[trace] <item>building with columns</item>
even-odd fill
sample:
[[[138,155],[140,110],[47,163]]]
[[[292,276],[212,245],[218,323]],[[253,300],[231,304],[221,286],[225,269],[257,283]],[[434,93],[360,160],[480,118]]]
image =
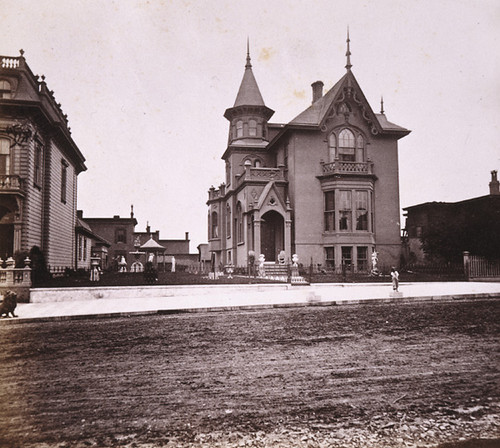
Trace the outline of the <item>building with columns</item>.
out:
[[[77,175],[86,169],[84,157],[72,138],[67,117],[55,99],[54,94],[47,86],[44,76],[35,76],[26,62],[21,49],[19,57],[0,56],[0,257],[4,260],[19,252],[29,252],[34,245],[43,251],[47,264],[53,267],[75,267],[75,238],[77,191]]]
[[[323,95],[323,82],[317,81],[312,84],[312,105],[286,124],[269,123],[274,111],[266,106],[254,76],[248,48],[244,74],[234,105],[226,110],[224,116],[229,122],[228,146],[222,156],[226,172],[225,181],[217,188],[209,188],[208,209],[209,251],[214,255],[216,264],[247,265],[249,251],[264,255],[267,262],[276,261],[282,250],[288,263],[294,253],[298,255],[300,263],[335,269],[346,268],[356,272],[370,271],[372,252],[377,251],[379,267],[400,264],[401,242],[398,165],[398,140],[411,132],[388,121],[381,102],[381,113],[375,113],[368,103],[352,71],[348,37],[346,74]]]

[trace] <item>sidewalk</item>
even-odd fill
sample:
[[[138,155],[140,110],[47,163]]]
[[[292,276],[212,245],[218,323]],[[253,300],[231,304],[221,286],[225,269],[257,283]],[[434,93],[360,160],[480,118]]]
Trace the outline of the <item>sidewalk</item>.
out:
[[[15,311],[17,318],[0,318],[0,324],[87,318],[136,315],[178,312],[198,312],[297,306],[320,306],[354,304],[362,302],[381,303],[403,303],[445,300],[500,299],[500,283],[472,282],[443,282],[439,283],[400,283],[399,293],[393,293],[390,284],[371,283],[365,284],[318,284],[294,286],[287,284],[258,285],[168,286],[88,288],[63,288],[56,290],[33,290],[32,296],[37,303],[19,303]]]

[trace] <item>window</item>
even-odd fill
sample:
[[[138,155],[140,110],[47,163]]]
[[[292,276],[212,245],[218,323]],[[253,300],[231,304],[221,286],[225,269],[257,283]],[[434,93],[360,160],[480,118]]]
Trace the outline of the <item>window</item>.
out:
[[[288,168],[288,151],[289,147],[288,140],[284,145],[284,164],[285,168]]]
[[[121,227],[115,229],[115,243],[126,243],[126,233],[125,228]]]
[[[367,231],[368,229],[368,191],[355,191],[356,203],[356,230]]]
[[[12,97],[11,85],[8,81],[4,80],[0,80],[0,98],[7,99],[13,98]]]
[[[85,237],[83,237],[83,260],[86,261],[87,259],[87,238]]]
[[[342,258],[342,267],[346,269],[350,269],[352,264],[352,247],[341,246]]]
[[[340,190],[339,194],[340,198],[339,205],[339,230],[348,231],[352,229],[351,223],[352,217],[352,192],[347,190]]]
[[[243,123],[240,119],[236,124],[236,138],[239,138],[243,136]]]
[[[336,157],[336,138],[335,134],[331,133],[328,140],[329,148],[329,160],[330,162],[334,162]]]
[[[325,263],[327,267],[334,268],[335,266],[335,254],[334,247],[325,247]]]
[[[211,217],[211,238],[217,238],[219,237],[218,228],[218,216],[217,212],[213,211]]]
[[[257,122],[254,120],[249,120],[249,136],[257,136]]]
[[[257,159],[254,162],[254,167],[261,167],[261,161]]]
[[[66,203],[67,195],[67,173],[68,163],[64,160],[62,160],[61,163],[61,202]]]
[[[10,140],[4,138],[0,138],[0,175],[10,175]]]
[[[229,161],[226,161],[225,168],[226,166],[226,185],[228,185],[228,187],[231,183],[231,165]]]
[[[357,247],[357,268],[358,272],[367,272],[368,268],[368,248],[366,247]]]
[[[83,258],[83,237],[84,236],[80,235],[78,237],[78,259],[80,262]]]
[[[242,242],[244,241],[243,234],[243,216],[241,204],[239,201],[236,207],[236,226],[237,240],[238,242]]]
[[[37,143],[37,144],[35,148],[35,157],[34,164],[35,168],[34,177],[34,182],[37,186],[41,186],[42,184],[42,149],[41,145]]]
[[[229,204],[227,204],[226,209],[226,234],[227,238],[230,238],[231,236],[231,222],[232,224],[231,215],[231,208]]]
[[[324,231],[335,231],[335,191],[328,191],[324,193]]]
[[[339,159],[342,161],[355,161],[355,138],[353,133],[348,129],[343,129],[339,135]]]
[[[356,161],[359,162],[364,162],[365,158],[364,153],[364,140],[362,136],[358,135],[357,139],[356,152]]]

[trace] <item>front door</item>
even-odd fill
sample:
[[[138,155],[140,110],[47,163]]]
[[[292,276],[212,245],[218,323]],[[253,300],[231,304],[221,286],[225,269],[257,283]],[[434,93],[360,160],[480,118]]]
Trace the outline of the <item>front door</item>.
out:
[[[277,256],[281,250],[284,250],[284,219],[280,214],[274,211],[270,211],[262,216],[261,231],[261,253],[264,254],[266,261],[277,261]]]
[[[13,256],[14,244],[14,224],[0,224],[0,258],[5,260],[9,257]]]

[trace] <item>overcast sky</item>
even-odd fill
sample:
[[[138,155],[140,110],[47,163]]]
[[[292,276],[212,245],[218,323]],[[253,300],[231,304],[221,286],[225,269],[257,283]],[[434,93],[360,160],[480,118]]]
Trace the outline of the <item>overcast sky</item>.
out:
[[[401,208],[429,201],[456,201],[489,194],[490,170],[500,170],[500,4],[497,0],[345,1],[224,0],[196,1],[128,0],[106,1],[84,0],[0,0],[0,55],[17,56],[21,47],[33,73],[46,75],[46,82],[69,119],[73,137],[86,159],[87,171],[79,175],[78,206],[86,217],[129,216],[131,203],[139,223],[135,230],[143,231],[147,222],[165,238],[184,238],[184,232],[190,232],[192,254],[200,242],[206,242],[207,189],[224,181],[225,171],[221,156],[226,149],[228,124],[222,113],[233,105],[244,71],[247,35],[250,41],[253,70],[266,105],[275,111],[272,122],[287,123],[311,104],[311,82],[323,80],[326,92],[345,73],[346,27],[350,28],[352,69],[373,110],[379,113],[382,94],[387,119],[413,132],[399,141],[400,190]]]

